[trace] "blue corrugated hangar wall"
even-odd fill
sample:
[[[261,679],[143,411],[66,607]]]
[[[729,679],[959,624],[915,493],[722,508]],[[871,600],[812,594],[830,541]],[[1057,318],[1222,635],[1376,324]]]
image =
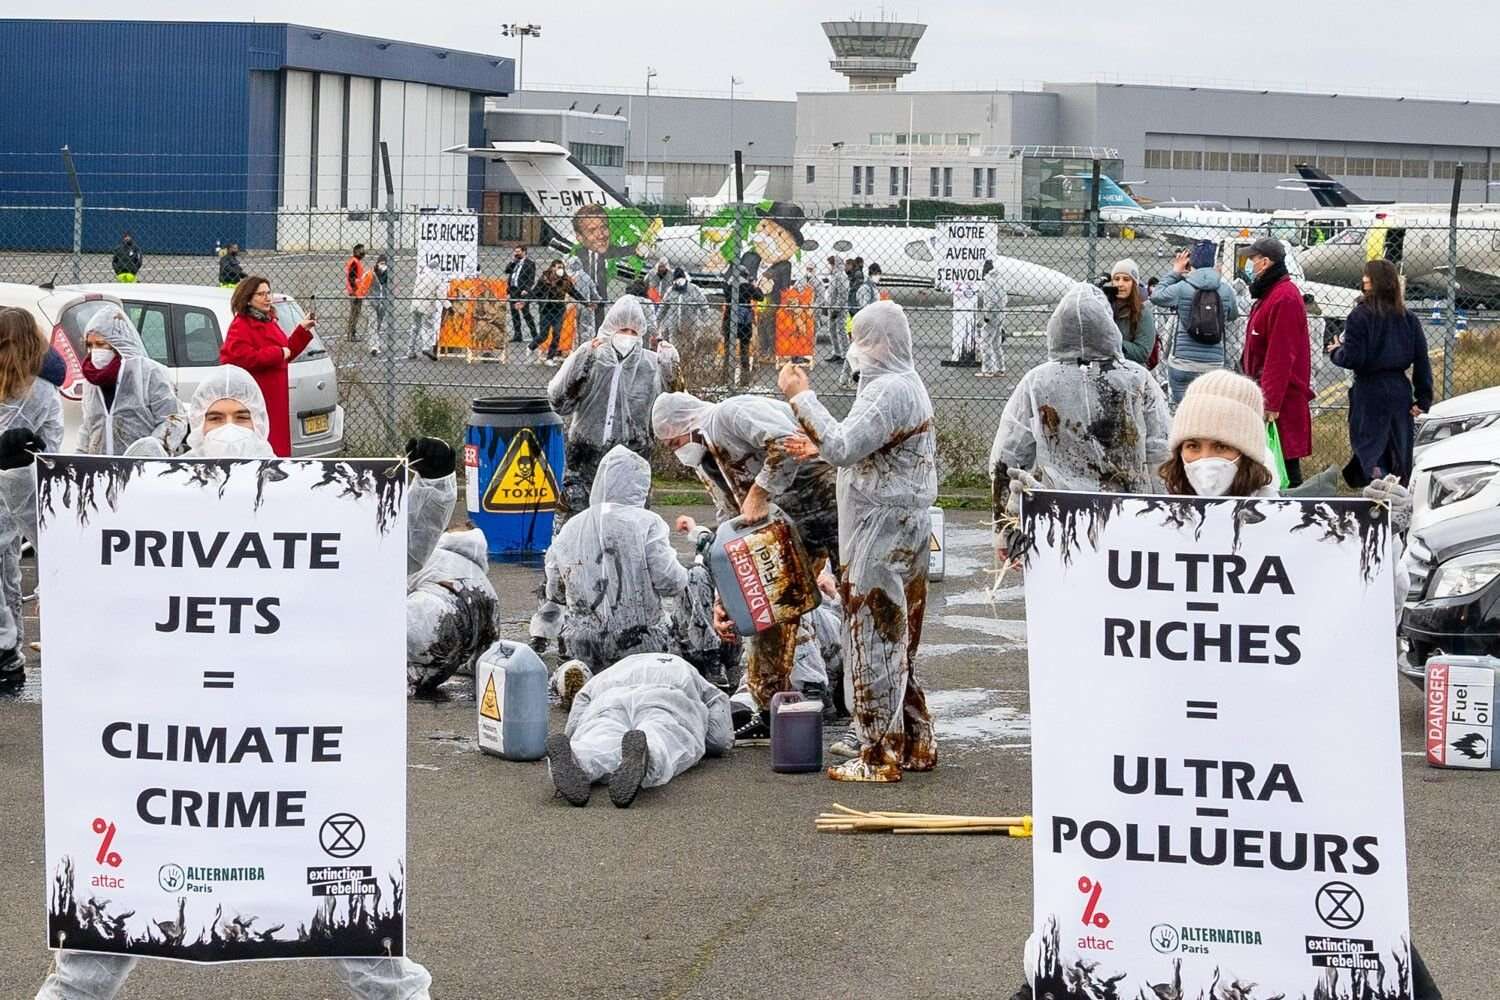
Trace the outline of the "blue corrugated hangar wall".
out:
[[[426,84],[469,91],[468,143],[483,142],[483,96],[512,89],[513,60],[286,24],[24,20],[0,20],[0,95],[0,249],[69,249],[73,238],[73,193],[60,150],[66,144],[72,151],[85,204],[84,250],[108,250],[129,229],[148,253],[208,253],[217,241],[256,247],[275,247],[277,214],[287,182],[308,186],[307,168],[293,178],[283,163],[285,70]],[[478,209],[484,163],[469,162],[468,203]],[[320,109],[323,114],[346,112],[341,99],[339,107]],[[357,203],[369,207],[367,193]]]

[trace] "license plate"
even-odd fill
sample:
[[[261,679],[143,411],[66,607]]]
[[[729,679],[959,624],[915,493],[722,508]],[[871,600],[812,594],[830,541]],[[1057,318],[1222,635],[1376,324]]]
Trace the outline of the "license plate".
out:
[[[325,433],[330,429],[330,414],[321,414],[302,418],[302,425],[304,435],[313,435]]]

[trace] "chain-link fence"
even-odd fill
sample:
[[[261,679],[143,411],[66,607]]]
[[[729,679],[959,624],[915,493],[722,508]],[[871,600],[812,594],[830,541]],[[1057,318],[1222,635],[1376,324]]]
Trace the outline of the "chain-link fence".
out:
[[[288,210],[247,221],[245,214],[129,208],[0,206],[0,280],[30,285],[107,283],[125,301],[174,303],[182,292],[164,285],[219,285],[225,246],[207,238],[214,231],[262,233],[269,245],[243,247],[235,263],[318,314],[320,337],[335,363],[348,454],[389,453],[413,433],[459,440],[475,397],[541,395],[558,359],[592,331],[607,304],[634,287],[683,357],[687,389],[714,398],[738,392],[775,394],[778,362],[811,358],[813,386],[840,413],[856,391],[841,362],[843,327],[854,304],[888,296],[908,308],[918,366],[937,408],[942,478],[948,490],[984,487],[986,457],[1003,405],[1022,374],[1046,359],[1046,319],[1071,282],[1107,277],[1121,259],[1133,259],[1143,290],[1173,275],[1177,250],[1190,239],[1215,243],[1214,267],[1234,289],[1241,317],[1229,325],[1223,351],[1231,368],[1239,361],[1250,300],[1245,265],[1250,242],[1271,232],[1289,241],[1288,268],[1308,298],[1315,449],[1307,470],[1348,459],[1347,404],[1351,373],[1333,364],[1325,350],[1357,300],[1362,267],[1369,258],[1391,259],[1405,274],[1407,300],[1426,330],[1438,399],[1500,382],[1500,213],[1463,213],[1451,229],[1445,214],[1400,222],[1398,212],[1342,213],[1341,221],[1271,220],[1261,227],[1215,227],[1187,221],[1137,225],[1053,222],[1049,236],[989,219],[966,240],[945,233],[947,219],[925,226],[796,217],[782,226],[748,205],[740,217],[652,219],[646,230],[610,224],[610,245],[597,252],[552,238],[574,228],[560,217],[478,215],[478,274],[448,282],[418,276],[420,212]],[[1122,307],[1125,334],[1144,346],[1150,325],[1160,339],[1154,372],[1164,383],[1178,334],[1176,311],[1147,306],[1134,318]],[[349,295],[347,265],[354,243],[366,245],[365,268],[385,255],[389,277]],[[502,233],[529,233],[530,289],[514,295],[513,242],[500,242]],[[180,357],[183,331],[145,339],[167,365],[206,364],[202,350]],[[988,321],[1005,329],[992,372],[982,367]],[[127,231],[142,254],[131,283],[116,280],[133,262],[115,251]],[[701,299],[671,287],[677,267],[704,293]],[[578,270],[555,281],[551,264],[576,255]],[[992,261],[996,277],[981,280],[983,260]],[[993,291],[1006,291],[1002,320]],[[162,322],[182,321],[168,308]],[[725,301],[738,293],[744,309]]]

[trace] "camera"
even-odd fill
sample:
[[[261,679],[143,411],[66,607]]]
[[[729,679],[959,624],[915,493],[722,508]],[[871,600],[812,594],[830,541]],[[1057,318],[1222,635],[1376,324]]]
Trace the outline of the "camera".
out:
[[[1102,274],[1096,281],[1096,286],[1099,287],[1109,301],[1114,302],[1118,295],[1118,290],[1114,284],[1112,277],[1108,274]]]

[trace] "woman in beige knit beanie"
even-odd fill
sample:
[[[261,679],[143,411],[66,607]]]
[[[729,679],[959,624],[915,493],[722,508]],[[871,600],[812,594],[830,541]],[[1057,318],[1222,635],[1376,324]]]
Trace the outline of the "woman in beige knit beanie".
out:
[[[1256,382],[1223,369],[1203,374],[1191,383],[1176,411],[1169,434],[1170,458],[1159,470],[1168,492],[1173,495],[1278,497],[1269,465],[1262,395]]]

